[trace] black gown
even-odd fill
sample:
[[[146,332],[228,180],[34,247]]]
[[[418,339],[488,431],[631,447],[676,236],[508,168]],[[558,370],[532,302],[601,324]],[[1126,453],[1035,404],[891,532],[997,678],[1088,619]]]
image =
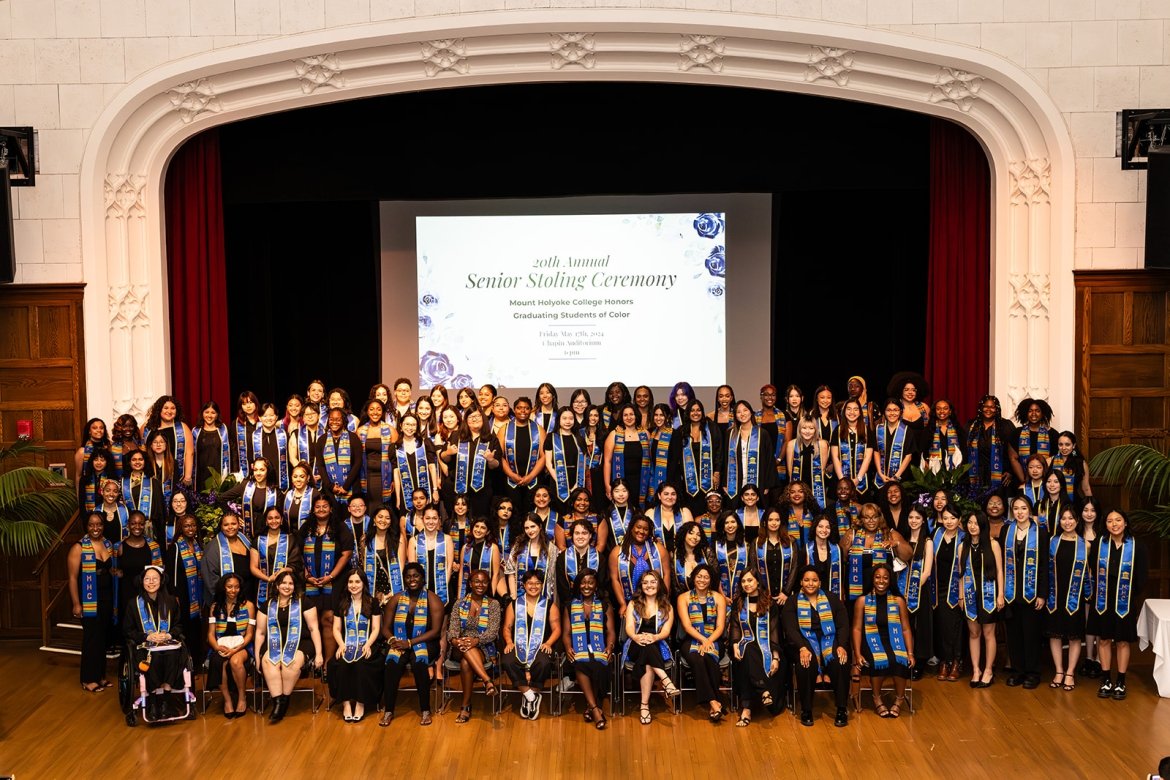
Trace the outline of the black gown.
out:
[[[1088,608],[1087,632],[1100,638],[1128,642],[1138,642],[1137,621],[1142,605],[1142,592],[1148,573],[1148,558],[1145,545],[1136,541],[1133,558],[1130,605],[1126,616],[1119,616],[1115,609],[1121,558],[1119,550],[1115,547],[1109,556],[1106,609],[1102,615],[1098,613],[1096,607],[1096,578],[1094,573],[1094,592]],[[1109,542],[1109,537],[1101,536],[1091,546],[1089,559],[1091,566],[1095,567],[1100,544]]]
[[[1066,610],[1067,599],[1072,580],[1073,566],[1075,560],[1076,542],[1060,539],[1057,544],[1055,556],[1056,588],[1056,598],[1055,609],[1047,613],[1044,632],[1047,636],[1070,639],[1079,639],[1085,636],[1085,596],[1092,592],[1093,569],[1089,558],[1085,563],[1081,597],[1076,600],[1076,608],[1071,614]],[[1086,557],[1091,550],[1092,544],[1087,544],[1086,549]]]

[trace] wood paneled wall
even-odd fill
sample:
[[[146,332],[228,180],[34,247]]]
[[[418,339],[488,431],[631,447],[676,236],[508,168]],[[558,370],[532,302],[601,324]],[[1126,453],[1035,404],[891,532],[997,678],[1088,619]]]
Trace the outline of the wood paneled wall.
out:
[[[1077,376],[1076,432],[1083,451],[1089,456],[1109,447],[1129,443],[1145,444],[1165,453],[1170,445],[1170,297],[1170,269],[1145,269],[1129,271],[1075,271],[1076,298]],[[1170,596],[1170,545],[1164,540],[1146,537],[1151,553],[1151,583],[1146,595]],[[1127,503],[1132,497],[1123,495],[1115,488],[1094,485],[1094,492],[1108,504]]]
[[[65,463],[69,479],[76,480],[72,463],[86,417],[84,348],[82,304],[84,285],[58,284],[50,285],[0,285],[0,442],[10,444],[16,440],[17,420],[32,420],[33,439],[47,449],[32,459],[38,465]],[[0,636],[40,636],[39,582],[31,577],[35,559],[6,556],[0,560]],[[64,578],[63,556],[53,564],[53,580]]]

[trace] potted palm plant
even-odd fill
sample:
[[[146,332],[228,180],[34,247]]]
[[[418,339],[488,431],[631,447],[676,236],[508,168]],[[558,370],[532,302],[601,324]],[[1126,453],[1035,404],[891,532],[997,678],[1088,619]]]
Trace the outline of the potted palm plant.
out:
[[[1128,513],[1133,523],[1164,538],[1170,538],[1170,506],[1167,502],[1170,497],[1170,457],[1154,448],[1137,444],[1125,444],[1106,449],[1092,457],[1089,464],[1091,471],[1098,480],[1121,485],[1133,489],[1147,501],[1154,505],[1152,509],[1135,509]]]
[[[58,530],[77,510],[77,495],[72,483],[51,470],[31,465],[17,465],[23,456],[42,451],[43,447],[22,439],[9,447],[0,447],[0,555],[27,556],[36,554],[50,547]]]

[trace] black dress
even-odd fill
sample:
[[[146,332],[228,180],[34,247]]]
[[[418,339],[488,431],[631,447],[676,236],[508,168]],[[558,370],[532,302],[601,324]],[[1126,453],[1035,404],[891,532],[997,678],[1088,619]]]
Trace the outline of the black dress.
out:
[[[211,476],[220,477],[222,462],[222,442],[218,429],[212,430],[200,429],[195,440],[195,458],[193,472],[193,487],[198,490],[202,490],[205,483]],[[230,445],[229,447],[229,468],[230,466]]]
[[[1124,617],[1117,614],[1115,606],[1122,553],[1116,546],[1110,551],[1107,582],[1107,598],[1103,614],[1097,612],[1096,574],[1092,573],[1094,580],[1094,592],[1088,608],[1087,632],[1102,639],[1126,642],[1138,642],[1137,621],[1141,606],[1141,596],[1148,573],[1148,560],[1146,548],[1141,542],[1135,542],[1132,570],[1131,593],[1128,612]],[[1109,537],[1103,535],[1095,541],[1090,550],[1091,573],[1095,568],[1100,544],[1110,543]]]
[[[1076,548],[1076,540],[1069,541],[1062,538],[1058,540],[1054,558],[1056,586],[1056,601],[1053,609],[1047,613],[1044,633],[1049,637],[1072,639],[1081,639],[1085,636],[1086,610],[1085,597],[1092,592],[1093,568],[1089,559],[1085,562],[1081,596],[1076,599],[1076,609],[1070,614],[1066,606],[1072,579]],[[1086,557],[1091,550],[1092,544],[1087,544],[1086,549]]]
[[[116,607],[118,617],[125,613],[128,604],[136,594],[135,584],[137,579],[152,562],[152,557],[149,543],[144,543],[139,549],[123,542],[120,547],[120,551],[117,561],[117,568],[122,573],[117,584],[118,602]]]
[[[863,673],[871,677],[882,677],[895,676],[909,679],[910,675],[909,667],[899,662],[894,653],[889,628],[890,617],[889,612],[889,592],[883,595],[874,594],[876,611],[876,631],[887,659],[887,665],[882,669],[876,669],[874,663],[873,652],[869,644],[867,634],[863,622],[862,631],[861,652],[866,662],[862,668]],[[916,657],[922,656],[916,651]]]
[[[385,663],[384,658],[377,650],[378,644],[374,643],[370,658],[364,658],[358,651],[354,660],[348,661],[344,658],[332,658],[329,662],[328,680],[331,698],[335,700],[359,702],[368,707],[375,707],[381,698]],[[342,634],[345,635],[345,617],[350,605],[343,602],[338,604],[338,612],[334,619],[342,622]]]
[[[112,566],[113,556],[111,555],[104,561],[95,558],[96,592],[96,602],[97,614],[93,617],[83,617],[81,621],[83,630],[80,672],[81,683],[99,683],[105,679],[107,666],[106,651],[111,637],[111,623],[114,615]],[[83,593],[82,576],[79,571],[78,593]]]
[[[986,579],[997,580],[997,570],[995,558],[992,550],[990,540],[984,541],[974,544],[968,538],[964,545],[962,564],[965,577],[966,567],[969,560],[971,569],[977,608],[977,615],[974,622],[981,624],[993,624],[999,622],[1001,615],[1000,610],[994,608],[990,611],[985,609],[982,588]]]

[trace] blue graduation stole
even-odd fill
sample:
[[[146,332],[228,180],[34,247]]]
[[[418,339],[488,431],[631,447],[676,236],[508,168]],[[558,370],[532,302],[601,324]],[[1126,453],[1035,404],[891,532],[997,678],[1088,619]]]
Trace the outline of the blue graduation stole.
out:
[[[820,623],[820,636],[812,627],[812,605],[806,594],[802,590],[797,596],[797,612],[798,624],[801,635],[810,645],[819,669],[822,673],[832,658],[836,634],[836,628],[831,607],[824,592],[818,591],[817,613]]]
[[[717,625],[716,603],[713,592],[709,590],[706,597],[700,601],[692,590],[688,593],[687,606],[687,611],[692,627],[705,638],[709,638],[713,635]],[[702,643],[690,636],[689,651],[698,653]],[[709,655],[718,658],[720,653],[718,642],[714,642]]]
[[[335,565],[336,543],[328,529],[322,534],[318,536],[315,525],[304,542],[303,557],[306,568],[314,578],[319,579],[330,573]],[[310,596],[325,595],[331,595],[334,585],[330,582],[322,586],[306,584],[305,593]],[[321,552],[319,557],[316,550],[318,541],[320,542]]]
[[[226,536],[221,532],[216,535],[220,559],[220,573],[221,577],[229,573],[235,573],[233,557],[230,548],[230,544]],[[237,534],[237,538],[241,540],[247,550],[251,550],[251,545],[247,537],[242,534]]]
[[[274,564],[273,571],[278,571],[286,566],[288,561],[288,554],[289,534],[279,533],[274,558]],[[260,570],[266,574],[272,574],[268,569],[267,547],[268,543],[268,533],[257,536],[256,549],[258,553]],[[260,579],[258,583],[257,598],[257,604],[265,604],[267,597],[268,582],[264,579]]]
[[[878,628],[877,613],[877,594],[865,595],[863,610],[864,634],[873,659],[873,665],[875,670],[884,670],[890,667],[888,655],[885,650]],[[900,611],[896,598],[888,595],[886,601],[887,627],[894,657],[902,666],[908,666],[909,658],[902,629]]]
[[[345,612],[344,625],[344,647],[342,660],[351,663],[361,658],[363,654],[362,650],[368,638],[371,619],[355,608],[354,602],[351,597]]]
[[[460,441],[457,447],[455,486],[455,494],[465,494],[471,491],[477,492],[483,488],[486,465],[486,444],[482,439],[477,442],[474,453],[472,453],[469,441]],[[471,472],[469,486],[468,477],[469,467]]]
[[[1076,475],[1075,470],[1067,466],[1068,458],[1058,453],[1052,456],[1050,464],[1053,469],[1061,472],[1064,476],[1065,492],[1065,497],[1070,504],[1075,503],[1075,495]]]
[[[411,471],[407,452],[401,447],[396,447],[396,453],[397,467],[400,471],[404,503],[408,512],[413,512],[415,508],[413,497],[415,486],[414,475]],[[429,498],[432,492],[429,474],[429,465],[427,460],[425,444],[422,439],[418,439],[418,445],[415,451],[415,461],[418,479],[418,488],[424,491]]]
[[[289,485],[287,442],[287,435],[283,427],[278,425],[274,429],[278,451],[277,462],[279,479],[278,483],[280,490],[287,490]],[[252,440],[253,450],[258,456],[263,454],[262,445],[264,431],[262,426],[257,426],[253,433]]]
[[[285,494],[283,510],[284,517],[290,528],[296,529],[301,527],[311,514],[313,499],[313,494],[311,490],[306,490],[297,506],[297,513],[295,519],[290,515],[295,497],[292,491]],[[268,491],[269,495],[275,500],[274,491]]]
[[[271,599],[268,605],[267,623],[266,627],[268,639],[267,658],[270,663],[281,666],[290,666],[293,662],[300,643],[302,627],[301,602],[295,595],[288,604],[288,636],[282,637],[278,619],[279,599],[275,598]]]
[[[760,425],[753,425],[746,444],[747,450],[747,464],[742,484],[758,485]],[[737,496],[740,489],[739,468],[739,457],[737,453],[737,445],[740,440],[738,429],[734,436],[729,436],[727,469],[728,475],[726,490],[729,496],[733,499]]]
[[[763,666],[765,673],[769,673],[772,660],[772,652],[770,644],[770,630],[768,608],[769,598],[762,594],[757,603],[757,607],[754,617],[750,612],[746,598],[742,600],[739,616],[742,631],[741,638],[738,644],[741,655],[753,641],[760,647],[763,658]],[[822,600],[827,604],[827,599]]]
[[[92,618],[97,616],[97,561],[95,549],[90,538],[87,534],[80,540],[81,550],[80,589],[81,600],[83,608],[83,617]],[[102,540],[109,555],[113,555],[113,547],[107,539]]]
[[[589,617],[585,615],[583,599],[578,597],[572,600],[569,607],[570,637],[574,656],[580,660],[594,660],[606,665],[605,642],[604,634],[605,624],[604,610],[599,600],[593,598]]]
[[[118,542],[124,541],[129,536],[128,525],[128,515],[130,510],[123,502],[117,505],[116,511],[118,518],[120,532]]]
[[[427,595],[425,590],[417,596],[413,610],[410,609],[409,594],[399,596],[392,624],[392,631],[395,638],[401,641],[407,641],[426,633],[429,620],[429,608]],[[410,649],[414,651],[415,661],[427,666],[430,662],[428,648],[425,642],[412,643]],[[402,657],[403,651],[391,648],[387,650],[386,663],[397,662]],[[412,627],[406,626],[409,618]]]
[[[1038,454],[1047,458],[1051,456],[1052,451],[1049,426],[1041,424],[1036,432],[1037,436],[1037,443],[1036,452],[1032,453],[1032,432],[1028,425],[1023,426],[1019,432],[1018,439],[1018,455],[1021,460],[1025,460],[1033,454]]]
[[[251,463],[253,459],[253,452],[249,446],[251,441],[247,436],[247,423],[243,422],[235,421],[236,445],[240,469],[245,479],[249,476],[251,468]]]
[[[814,439],[812,444],[813,452],[811,467],[811,475],[803,475],[803,459],[797,450],[801,445],[799,439],[794,441],[793,464],[793,472],[789,479],[794,482],[803,481],[811,485],[815,500],[819,507],[826,506],[825,484],[818,439]]]
[[[381,565],[375,550],[375,541],[372,536],[367,542],[365,549],[364,562],[364,569],[367,581],[372,589],[376,582],[376,568]],[[402,592],[403,588],[401,576],[401,567],[397,557],[396,551],[387,547],[386,551],[389,562],[388,576],[391,588],[390,595]],[[389,542],[389,535],[385,541]]]
[[[139,595],[136,599],[138,612],[144,633],[148,635],[158,632],[170,634],[170,616],[169,609],[164,615],[161,603],[156,603],[160,608],[157,621],[154,614],[147,604],[145,596]]]
[[[973,621],[977,619],[979,602],[976,601],[975,580],[972,563],[973,551],[969,549],[965,566],[964,588],[965,602],[965,613],[968,619]],[[986,577],[983,554],[980,553],[980,574],[982,605],[985,612],[994,612],[995,608],[996,583],[994,577]]]
[[[898,573],[898,589],[905,596],[908,610],[912,612],[917,611],[920,603],[921,589],[921,577],[924,566],[924,559],[916,554],[917,547],[908,566]],[[921,543],[925,530],[921,530],[919,544]]]
[[[662,507],[659,505],[654,507],[650,515],[653,526],[653,539],[661,543],[665,546],[666,542],[662,518]]]
[[[864,457],[865,444],[860,441],[856,433],[851,431],[847,427],[842,429],[839,435],[839,448],[844,476],[853,479],[858,492],[863,493],[868,489],[869,481],[869,472],[859,478],[857,474]]]
[[[559,514],[550,507],[548,516],[545,522],[545,532],[547,537],[552,541],[555,537],[555,531],[560,521]],[[568,533],[568,528],[564,530]]]
[[[669,646],[665,640],[659,640],[657,644],[663,659],[669,661],[672,657]],[[628,659],[628,652],[633,641],[632,637],[628,637],[623,647],[622,656],[623,667]],[[663,626],[666,616],[664,611],[660,609],[657,614],[656,619],[656,624],[659,629]]]
[[[889,560],[889,551],[879,546],[884,542],[884,534],[880,530],[875,533],[870,547],[865,547],[865,533],[855,533],[850,546],[849,557],[848,597],[851,601],[863,595],[863,559],[865,550],[869,549],[872,554],[873,566]]]
[[[1031,523],[1026,535],[1025,549],[1023,598],[1028,602],[1033,602],[1037,596],[1038,558],[1038,538],[1039,526],[1035,523]],[[1016,595],[1016,570],[1015,553],[1017,522],[1008,523],[1006,538],[1012,544],[1004,550],[1005,566],[1005,603],[1013,603]]]
[[[786,545],[778,544],[777,546],[781,554],[781,569],[779,585],[781,589],[788,580],[792,568],[793,544]],[[770,593],[772,583],[770,582],[766,563],[767,556],[768,542],[765,537],[764,541],[757,546],[757,556],[759,563],[759,574],[765,589]]]
[[[250,479],[245,485],[242,496],[242,502],[241,507],[244,525],[247,534],[254,534],[258,531],[256,519],[253,510],[253,497],[258,485]],[[264,506],[261,514],[261,520],[268,509],[276,505],[276,491],[265,486]]]
[[[217,431],[220,441],[220,476],[230,473],[230,458],[228,432],[226,426],[221,423],[217,425]],[[200,435],[205,432],[201,426],[192,429],[192,434],[196,447]]]
[[[1078,611],[1083,595],[1088,595],[1089,584],[1086,578],[1088,545],[1084,538],[1078,535],[1075,541],[1074,562],[1069,577],[1069,587],[1064,606],[1066,613],[1072,616]],[[1057,549],[1061,540],[1060,536],[1055,536],[1050,542],[1049,577],[1049,591],[1046,603],[1047,610],[1051,614],[1057,610],[1058,588],[1056,562]]]
[[[617,546],[621,546],[627,531],[627,519],[630,515],[630,511],[628,507],[619,510],[615,505],[611,510],[609,517],[610,526]]]
[[[647,504],[652,503],[659,485],[666,481],[668,475],[669,455],[669,446],[673,433],[672,429],[660,430],[655,450],[654,464],[651,479],[645,486],[646,490],[645,500]]]
[[[840,549],[836,544],[826,543],[829,554],[829,590],[840,598],[844,596],[842,588],[842,566],[840,557],[841,553]],[[809,541],[806,547],[806,560],[813,564],[818,562],[815,541]]]
[[[696,495],[701,491],[709,491],[712,486],[713,472],[712,447],[709,427],[701,425],[700,452],[699,465],[696,464],[689,433],[683,432],[682,456],[686,491],[692,496]]]
[[[618,428],[615,432],[615,439],[612,463],[612,480],[625,479],[625,468],[624,447],[625,441],[624,428]],[[638,429],[638,439],[641,446],[642,453],[639,482],[640,487],[644,490],[649,481],[651,472],[650,453],[650,442],[648,432]],[[631,500],[637,503],[642,499],[638,496],[631,496]]]
[[[323,448],[323,459],[327,474],[334,485],[343,486],[348,478],[352,455],[349,437],[344,434],[340,435],[335,446],[333,436],[325,433],[325,442]]]
[[[592,469],[600,465],[603,453],[603,449],[600,443],[595,436],[592,446],[588,444],[588,432],[587,427],[583,426],[578,431],[582,440],[586,442],[586,445],[589,449],[588,468]]]
[[[560,429],[553,432],[553,458],[557,496],[562,502],[567,501],[572,490],[578,487],[584,487],[585,481],[585,460],[583,451],[579,443],[577,447],[576,476],[574,485],[569,485],[566,459],[564,450],[563,435]]]
[[[989,454],[990,458],[988,487],[992,489],[998,489],[1002,484],[1004,476],[1004,445],[999,439],[998,422],[990,427],[991,436],[989,444]],[[970,473],[975,480],[979,479],[981,465],[979,455],[979,438],[983,424],[981,420],[976,420],[972,424],[968,433],[968,460],[971,465]]]
[[[417,560],[426,570],[427,589],[432,590],[444,604],[448,604],[449,596],[448,592],[450,567],[445,533],[439,532],[436,537],[436,543],[434,551],[434,568],[432,572],[429,567],[425,533],[418,533],[415,538]]]
[[[578,555],[575,548],[571,547],[563,554],[565,557],[565,568],[567,580],[572,584],[575,580],[579,570]],[[585,566],[595,571],[599,571],[599,555],[595,547],[591,545],[587,549]]]
[[[149,519],[150,518],[153,499],[153,479],[144,474],[140,483],[139,499],[136,503],[133,497],[131,479],[128,475],[122,479],[122,489],[124,502],[128,507],[141,512]],[[149,534],[151,528],[148,522],[147,530]]]
[[[203,593],[203,582],[199,572],[199,565],[202,561],[203,551],[197,539],[190,545],[184,537],[179,537],[176,544],[179,555],[183,565],[188,594],[188,607],[190,616],[195,617],[199,616]]]
[[[897,426],[893,435],[892,441],[887,442],[888,433],[886,424],[879,425],[876,431],[877,443],[877,449],[886,460],[888,465],[885,470],[894,475],[900,466],[903,457],[907,427],[904,422],[900,421]],[[885,481],[878,472],[875,476],[875,486],[881,488]]]
[[[313,476],[317,476],[318,466],[316,459],[311,454],[308,435],[309,430],[307,426],[302,423],[298,428],[297,432],[298,452],[302,460],[308,460],[311,464],[311,472]],[[316,432],[318,437],[325,436],[327,432],[327,428],[325,423],[322,419],[317,426]]]
[[[957,530],[954,542],[956,552],[952,562],[952,566],[947,578],[945,604],[953,608],[959,604],[959,589],[961,585],[961,571],[958,553],[958,546],[964,541],[966,534],[961,530]],[[932,579],[934,583],[933,593],[934,597],[933,604],[937,607],[939,603],[939,593],[940,573],[938,567],[938,555],[945,531],[941,526],[934,532],[933,543],[935,562],[932,573]]]
[[[747,566],[747,548],[745,542],[740,542],[736,547],[735,562],[731,563],[727,539],[720,539],[715,544],[715,551],[722,589],[725,597],[732,598],[741,577]]]
[[[842,535],[854,526],[856,520],[858,519],[860,507],[857,503],[852,501],[846,506],[842,506],[839,501],[835,505],[835,513],[839,535]]]
[[[515,605],[515,651],[517,658],[525,667],[529,667],[536,660],[539,649],[544,640],[545,626],[547,615],[548,600],[543,591],[536,601],[530,630],[528,625],[527,614],[528,594],[522,590],[518,595]]]
[[[523,477],[527,472],[520,472],[516,457],[516,433],[517,425],[514,418],[509,420],[505,429],[505,455],[511,468]],[[530,449],[526,469],[530,470],[539,457],[540,434],[540,428],[531,418],[526,425],[530,439]],[[509,486],[515,488],[519,484],[509,477],[507,481]],[[536,485],[535,480],[527,485],[527,489],[534,489]]]
[[[1132,536],[1125,539],[1122,545],[1119,575],[1115,604],[1115,615],[1123,618],[1128,615],[1130,608],[1135,548],[1135,541]],[[1109,537],[1102,537],[1098,546],[1095,608],[1098,614],[1104,614],[1108,607],[1108,595],[1107,591],[1109,560],[1113,544]]]
[[[1030,507],[1034,509],[1045,494],[1043,482],[1036,486],[1030,479],[1023,485],[1022,492],[1024,497],[1029,501]]]
[[[184,467],[186,452],[185,438],[182,434],[182,430],[181,425],[175,424],[171,426],[174,430],[175,444],[174,458],[175,466],[175,472],[181,476],[184,472]],[[153,431],[148,428],[144,430],[143,440],[148,442]]]

